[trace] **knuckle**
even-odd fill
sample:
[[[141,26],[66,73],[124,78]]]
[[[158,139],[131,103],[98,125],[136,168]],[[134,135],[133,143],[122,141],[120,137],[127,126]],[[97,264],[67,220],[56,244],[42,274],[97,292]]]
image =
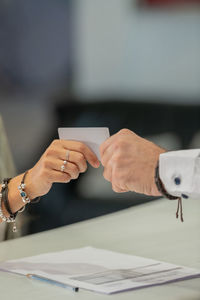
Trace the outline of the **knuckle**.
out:
[[[118,165],[119,161],[120,163],[121,155],[119,153],[115,153],[117,154],[113,155],[112,160],[112,164]]]
[[[81,172],[83,173],[84,171],[85,173],[88,167],[86,163],[85,163],[82,168]]]
[[[126,174],[121,174],[118,172],[117,171],[116,177],[118,181],[122,184],[124,184],[125,181],[129,179],[128,178],[127,179]]]
[[[121,172],[119,172],[115,170],[113,170],[112,175],[115,181],[121,183],[119,184],[123,184],[125,180],[125,176],[122,175]]]
[[[82,153],[85,151],[85,147],[83,143],[79,143],[78,148],[78,150]]]
[[[51,145],[56,146],[60,143],[60,140],[56,139],[54,139],[52,143],[51,144]]]
[[[79,171],[74,177],[74,179],[77,179],[79,176]]]
[[[78,178],[79,174],[79,172],[77,166],[73,165],[71,167],[71,175],[74,179]]]
[[[121,136],[116,143],[115,145],[115,149],[116,151],[121,153],[126,146],[126,142]]]
[[[73,164],[71,166],[71,170],[73,173],[77,173],[78,171],[77,166]]]
[[[119,137],[113,144],[112,146],[113,150],[112,155],[111,153],[112,156],[118,152],[119,150],[120,152],[120,147],[121,141]]]
[[[62,178],[65,183],[67,181],[70,180],[70,175],[66,173],[63,173],[62,177],[64,178]]]
[[[44,169],[45,169],[49,168],[50,164],[50,161],[47,159],[44,160],[42,165]]]
[[[81,162],[85,161],[84,155],[81,153],[77,153],[77,162],[79,163],[83,163]]]
[[[71,175],[72,180],[73,179],[77,179],[79,177],[79,173],[74,173],[72,174]]]
[[[130,133],[130,130],[126,128],[124,128],[120,130],[119,133],[121,134],[125,134]]]
[[[55,153],[55,149],[53,147],[49,147],[46,152],[46,156],[53,156]]]
[[[117,185],[112,184],[112,188],[114,192],[118,192],[119,191],[117,187],[115,186]]]

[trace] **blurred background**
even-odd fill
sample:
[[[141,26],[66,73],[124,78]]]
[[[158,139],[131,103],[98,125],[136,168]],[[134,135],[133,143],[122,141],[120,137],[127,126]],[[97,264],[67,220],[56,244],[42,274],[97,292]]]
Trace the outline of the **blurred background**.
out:
[[[42,0],[0,0],[0,109],[17,173],[32,167],[52,140],[57,137],[57,127],[68,126],[108,126],[112,135],[124,126],[170,150],[184,148],[200,148],[200,0]],[[89,168],[88,172],[80,176],[79,180],[66,185],[55,184],[49,194],[45,196],[39,204],[28,206],[26,221],[21,234],[32,233],[72,223],[142,203],[154,199],[133,193],[119,195],[112,192],[111,187],[102,177],[102,167],[97,171]]]

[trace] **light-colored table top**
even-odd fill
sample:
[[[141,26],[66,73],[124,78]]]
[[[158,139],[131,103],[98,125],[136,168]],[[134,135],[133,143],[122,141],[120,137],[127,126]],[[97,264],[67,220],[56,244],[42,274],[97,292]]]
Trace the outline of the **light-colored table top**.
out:
[[[184,224],[175,218],[176,205],[176,201],[171,201],[164,199],[160,199],[115,213],[41,233],[28,236],[0,243],[0,259],[1,261],[35,255],[42,253],[82,247],[90,245],[91,246],[159,260],[200,269],[200,200],[183,200],[184,218]],[[76,293],[54,286],[28,279],[18,275],[0,272],[0,294],[3,300],[17,299],[42,300],[60,299],[82,299],[86,300],[105,299],[118,299],[122,300],[129,299],[140,300],[147,299],[200,300],[200,278],[176,282],[159,286],[145,288],[113,295],[104,295],[82,290]]]

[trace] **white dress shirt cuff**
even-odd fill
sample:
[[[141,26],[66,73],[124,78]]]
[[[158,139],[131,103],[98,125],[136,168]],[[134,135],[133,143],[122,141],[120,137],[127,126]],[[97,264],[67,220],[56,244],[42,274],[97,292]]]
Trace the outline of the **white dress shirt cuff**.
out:
[[[184,198],[200,198],[200,149],[196,149],[192,150],[184,150],[167,152],[160,155],[159,162],[159,175],[162,182],[167,192],[171,195]]]

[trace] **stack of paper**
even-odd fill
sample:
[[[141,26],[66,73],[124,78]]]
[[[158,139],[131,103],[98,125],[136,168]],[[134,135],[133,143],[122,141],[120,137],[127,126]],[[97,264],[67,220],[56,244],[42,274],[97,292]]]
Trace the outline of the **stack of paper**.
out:
[[[31,257],[0,263],[0,269],[6,271],[26,275],[31,273],[65,284],[70,285],[89,290],[108,294],[115,293],[127,290],[162,284],[200,276],[200,270],[198,270],[145,258],[129,255],[122,254],[110,251],[88,247],[83,248],[63,251],[61,252],[49,253]]]

